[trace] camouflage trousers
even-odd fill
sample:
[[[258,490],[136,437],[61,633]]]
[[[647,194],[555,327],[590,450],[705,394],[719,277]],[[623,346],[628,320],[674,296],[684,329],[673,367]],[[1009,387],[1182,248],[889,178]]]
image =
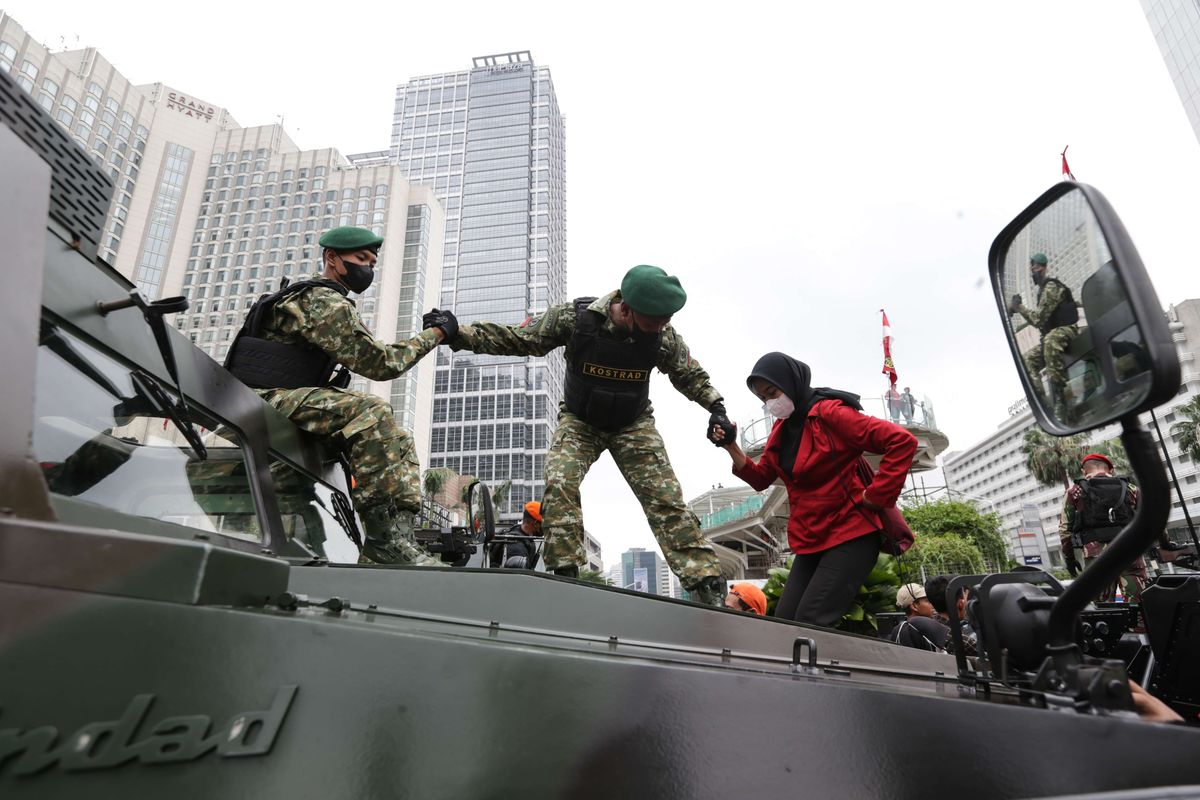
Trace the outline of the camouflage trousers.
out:
[[[1047,404],[1052,410],[1057,402],[1069,405],[1063,393],[1067,385],[1067,373],[1064,361],[1064,354],[1071,341],[1079,334],[1075,325],[1069,325],[1055,328],[1046,333],[1037,345],[1024,354],[1024,361],[1035,391]],[[1041,374],[1044,368],[1047,380],[1052,396],[1046,399]]]
[[[396,424],[390,404],[378,397],[348,390],[327,387],[263,390],[259,392],[267,402],[283,413],[299,428],[324,439],[330,444],[346,453],[355,480],[351,493],[356,509],[392,504],[402,511],[420,511],[420,486],[419,463],[412,437]]]
[[[1143,558],[1139,556],[1130,564],[1126,568],[1118,580],[1121,585],[1122,593],[1126,602],[1140,602],[1142,591],[1147,581],[1147,569]],[[1114,599],[1117,583],[1116,581],[1104,588],[1096,599],[1097,602],[1109,602]],[[1094,556],[1088,556],[1085,551],[1077,550],[1077,555],[1083,551],[1084,555],[1084,569],[1088,569],[1105,548],[1101,547]]]
[[[543,529],[546,537],[545,562],[548,569],[586,563],[580,486],[589,469],[605,450],[609,452],[641,505],[651,528],[670,567],[686,589],[692,587],[704,577],[721,575],[715,549],[701,531],[698,519],[684,503],[681,487],[669,461],[663,441],[655,426],[653,416],[648,410],[628,426],[613,432],[604,432],[588,424],[577,416],[564,410],[560,415],[557,428],[546,457],[543,505]]]

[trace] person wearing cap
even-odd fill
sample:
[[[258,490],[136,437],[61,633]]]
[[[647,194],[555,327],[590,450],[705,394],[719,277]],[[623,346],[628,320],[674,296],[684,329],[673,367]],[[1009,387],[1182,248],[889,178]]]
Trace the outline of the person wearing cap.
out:
[[[532,501],[525,504],[521,521],[503,533],[507,540],[494,543],[489,550],[489,566],[501,565],[507,568],[532,569],[536,566],[537,542],[542,536],[542,524],[543,518],[540,501]]]
[[[592,465],[607,449],[638,499],[668,563],[692,597],[702,603],[721,606],[724,594],[717,555],[685,501],[656,426],[649,398],[649,378],[655,367],[667,375],[677,390],[710,412],[709,424],[730,426],[721,396],[670,322],[684,305],[687,297],[678,279],[656,266],[638,265],[626,272],[619,289],[598,298],[588,297],[552,306],[541,316],[513,326],[482,322],[463,325],[450,348],[491,355],[542,356],[563,346],[567,365],[564,398],[546,460],[543,505],[546,539],[544,554],[547,569],[572,578],[586,561],[580,485]]]
[[[935,652],[944,652],[950,637],[950,628],[936,619],[936,612],[921,584],[912,583],[901,586],[896,592],[896,606],[905,612],[907,618],[896,627],[891,635],[893,641],[904,646]]]
[[[935,611],[934,619],[950,628],[951,624],[947,601],[947,589],[950,583],[959,576],[951,574],[943,574],[932,577],[925,582],[924,587],[927,597]],[[968,619],[967,610],[967,603],[970,591],[968,587],[961,587],[955,600],[956,614],[964,647],[964,655],[973,658],[978,656],[978,637]],[[946,640],[945,651],[952,654],[955,652],[953,635]]]
[[[1020,294],[1012,296],[1008,309],[1010,314],[1019,315],[1040,333],[1040,341],[1023,356],[1026,368],[1035,392],[1047,407],[1065,420],[1071,411],[1068,397],[1064,395],[1067,381],[1064,353],[1077,334],[1078,310],[1070,289],[1058,279],[1048,277],[1048,257],[1040,251],[1032,256],[1030,262],[1030,277],[1038,290],[1036,309],[1025,307]],[[1046,396],[1041,377],[1044,368],[1051,395]]]
[[[741,583],[730,586],[725,601],[725,606],[730,609],[758,615],[765,616],[767,611],[767,598],[760,588],[750,583]]]
[[[1066,493],[1060,517],[1059,531],[1061,552],[1069,572],[1075,577],[1081,572],[1079,553],[1083,555],[1083,570],[1096,560],[1107,546],[1132,518],[1138,502],[1138,488],[1126,480],[1114,476],[1112,459],[1102,453],[1091,453],[1084,456],[1080,465],[1081,476]],[[1147,581],[1146,564],[1139,555],[1125,570],[1119,579],[1124,596],[1130,601],[1137,602]],[[1117,581],[1106,587],[1096,599],[1100,602],[1110,602],[1115,596]],[[1164,533],[1159,539],[1167,541]]]
[[[327,441],[347,455],[353,477],[352,498],[364,528],[363,557],[370,562],[391,564],[442,565],[412,540],[414,515],[420,508],[419,465],[413,438],[396,424],[390,404],[377,396],[348,390],[350,371],[372,380],[391,380],[405,373],[443,340],[452,339],[458,326],[451,313],[435,311],[426,316],[426,329],[406,341],[386,343],[376,339],[360,318],[349,293],[362,294],[372,286],[382,237],[363,227],[337,227],[320,236],[324,271],[309,279],[293,283],[259,299],[230,350],[225,366],[301,429]]]

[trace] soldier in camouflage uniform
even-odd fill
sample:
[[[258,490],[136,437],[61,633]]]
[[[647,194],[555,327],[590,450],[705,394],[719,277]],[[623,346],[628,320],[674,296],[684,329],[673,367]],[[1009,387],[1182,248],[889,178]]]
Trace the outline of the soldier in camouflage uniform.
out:
[[[717,554],[701,531],[698,519],[688,508],[656,427],[648,396],[649,374],[657,366],[681,393],[711,411],[710,425],[719,424],[734,435],[720,396],[669,321],[687,299],[677,279],[656,267],[641,264],[627,272],[620,289],[599,298],[584,298],[549,308],[543,316],[514,327],[482,322],[462,326],[451,348],[495,355],[541,356],[559,347],[566,347],[567,381],[557,427],[546,458],[543,515],[546,566],[559,574],[575,577],[585,560],[580,485],[588,470],[604,451],[608,450],[640,503],[670,567],[693,597],[706,604],[722,605],[724,593]]]
[[[1063,354],[1077,334],[1078,311],[1070,289],[1059,280],[1047,277],[1048,259],[1043,253],[1035,253],[1030,260],[1031,277],[1038,288],[1037,307],[1031,310],[1024,305],[1020,295],[1014,295],[1009,306],[1009,313],[1020,315],[1041,334],[1039,344],[1023,355],[1025,364],[1035,391],[1049,409],[1054,410],[1059,417],[1065,419],[1070,411],[1070,398],[1066,395],[1067,377]],[[1040,374],[1045,369],[1050,391],[1050,398],[1045,396]]]
[[[442,565],[413,541],[413,517],[420,508],[419,465],[412,437],[396,425],[390,405],[378,396],[351,391],[328,383],[336,365],[373,380],[389,380],[402,375],[458,328],[451,314],[441,311],[427,328],[408,341],[389,344],[375,339],[358,315],[348,292],[364,293],[371,284],[382,238],[363,228],[343,227],[327,231],[320,239],[326,269],[319,277],[287,287],[262,315],[261,325],[249,336],[245,327],[230,352],[227,367],[300,428],[330,441],[347,454],[354,479],[352,496],[365,530],[363,557],[378,563]]]
[[[1075,524],[1076,518],[1081,512],[1082,488],[1076,483],[1066,493],[1060,517],[1059,531],[1061,552],[1069,571],[1074,578],[1081,570],[1078,559],[1078,552],[1082,551],[1084,559],[1083,569],[1089,567],[1108,546],[1108,542],[1100,541],[1079,542],[1080,536]],[[1144,559],[1139,555],[1124,571],[1119,580],[1122,586],[1122,593],[1128,602],[1140,602],[1141,593],[1147,582],[1147,572]],[[1081,471],[1084,478],[1107,477],[1112,475],[1113,467],[1111,462],[1104,454],[1094,453],[1085,456],[1081,464]],[[1099,603],[1113,600],[1117,584],[1114,582],[1106,587],[1096,599]],[[1138,501],[1138,488],[1130,483],[1128,490],[1130,505],[1135,509]],[[1165,533],[1159,540],[1165,539]]]

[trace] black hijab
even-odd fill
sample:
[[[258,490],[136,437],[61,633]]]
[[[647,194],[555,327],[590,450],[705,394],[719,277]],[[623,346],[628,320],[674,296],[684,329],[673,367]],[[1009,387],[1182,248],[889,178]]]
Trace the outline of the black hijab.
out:
[[[779,352],[771,352],[760,358],[747,378],[747,385],[753,391],[753,380],[761,379],[775,386],[792,400],[795,410],[789,418],[783,421],[780,446],[780,466],[790,473],[794,468],[807,414],[817,402],[827,399],[838,400],[857,410],[862,410],[859,395],[826,387],[813,388],[810,384],[810,368],[806,364]]]

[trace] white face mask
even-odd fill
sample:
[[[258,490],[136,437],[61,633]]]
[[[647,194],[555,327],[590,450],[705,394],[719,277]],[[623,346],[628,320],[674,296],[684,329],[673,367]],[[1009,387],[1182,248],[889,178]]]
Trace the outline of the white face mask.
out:
[[[788,396],[781,394],[778,396],[768,400],[764,404],[767,411],[776,418],[783,420],[787,419],[791,416],[795,409],[793,402]]]

